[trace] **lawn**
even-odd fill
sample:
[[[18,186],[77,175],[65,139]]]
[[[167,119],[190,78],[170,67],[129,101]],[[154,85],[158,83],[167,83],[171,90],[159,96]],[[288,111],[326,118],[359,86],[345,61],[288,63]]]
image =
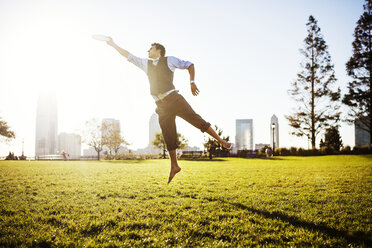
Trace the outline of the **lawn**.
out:
[[[221,247],[280,246],[363,247],[372,246],[372,156],[323,156],[319,157],[278,157],[274,159],[246,159],[232,158],[208,161],[180,161],[181,171],[168,186],[169,160],[119,161],[64,161],[54,162],[24,161],[0,161],[0,247],[138,247],[143,246],[168,247]]]

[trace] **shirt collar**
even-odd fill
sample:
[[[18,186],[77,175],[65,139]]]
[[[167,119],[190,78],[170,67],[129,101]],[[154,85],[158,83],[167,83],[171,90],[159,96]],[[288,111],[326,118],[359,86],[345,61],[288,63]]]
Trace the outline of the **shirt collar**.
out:
[[[160,55],[158,58],[154,59],[152,59],[152,62],[154,65],[157,64],[160,58]]]

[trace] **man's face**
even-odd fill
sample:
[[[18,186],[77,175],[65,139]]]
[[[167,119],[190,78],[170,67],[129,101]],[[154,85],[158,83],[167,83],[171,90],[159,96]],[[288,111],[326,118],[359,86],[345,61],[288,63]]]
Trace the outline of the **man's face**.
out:
[[[160,55],[160,50],[157,50],[155,46],[153,45],[148,51],[148,57],[154,59],[158,58]]]

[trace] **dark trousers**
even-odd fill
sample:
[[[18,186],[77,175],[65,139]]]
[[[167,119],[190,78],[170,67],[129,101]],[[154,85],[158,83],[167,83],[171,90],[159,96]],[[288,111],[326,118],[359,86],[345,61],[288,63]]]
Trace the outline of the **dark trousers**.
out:
[[[196,114],[195,112],[184,98],[184,97],[176,92],[172,92],[162,100],[156,102],[157,107],[156,112],[159,117],[159,122],[162,132],[168,151],[174,150],[178,148],[178,142],[175,119],[177,115],[194,126],[204,132],[209,128],[211,124],[202,119],[200,115]]]

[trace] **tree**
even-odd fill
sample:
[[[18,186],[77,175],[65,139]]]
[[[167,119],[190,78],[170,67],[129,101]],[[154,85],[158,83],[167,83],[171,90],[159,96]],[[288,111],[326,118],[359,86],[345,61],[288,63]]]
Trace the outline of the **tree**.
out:
[[[0,119],[0,136],[4,137],[8,140],[13,139],[16,137],[14,131],[11,131],[9,126],[8,125],[6,121],[2,120],[1,116]]]
[[[332,148],[336,151],[340,151],[341,147],[343,147],[343,143],[339,132],[338,127],[331,127],[326,130],[325,137],[324,146]]]
[[[162,150],[163,152],[163,158],[167,157],[166,156],[166,144],[163,137],[162,133],[156,133],[155,136],[154,140],[152,142],[153,146]],[[182,150],[183,149],[188,146],[188,141],[184,136],[179,133],[177,133],[177,141],[178,149]]]
[[[372,26],[372,0],[367,0],[364,6],[364,12],[358,20],[354,33],[355,40],[352,44],[353,48],[353,53],[346,65],[347,74],[352,78],[352,81],[348,83],[348,93],[344,95],[342,102],[350,108],[346,120],[350,124],[355,123],[360,128],[366,131],[370,134],[370,143],[372,143],[372,81],[371,77],[372,69],[372,36],[371,32]]]
[[[208,138],[204,143],[204,146],[207,151],[209,155],[209,159],[212,159],[213,156],[217,156],[218,157],[223,156],[227,156],[229,153],[229,149],[224,148],[218,141],[213,138],[209,137]],[[228,142],[229,142],[230,137],[229,136],[225,137],[222,137],[222,130],[217,127],[219,126],[215,125],[215,130],[218,135],[224,140]]]
[[[324,139],[321,139],[319,145],[320,149],[324,147],[326,147],[326,145],[324,141],[322,140]]]
[[[163,135],[160,133],[156,133],[155,136],[154,140],[152,141],[152,145],[156,148],[158,148],[162,150],[163,152],[163,158],[167,157],[166,156],[165,153],[166,155],[166,144],[163,138]]]
[[[304,41],[304,49],[300,49],[301,54],[304,55],[304,61],[301,63],[302,71],[297,74],[297,80],[292,83],[292,87],[288,92],[291,97],[299,104],[292,114],[286,116],[289,122],[289,125],[293,128],[292,135],[310,137],[311,139],[312,148],[315,149],[316,140],[316,136],[330,126],[338,122],[341,114],[339,110],[340,88],[333,90],[333,86],[336,81],[335,74],[329,53],[328,54],[327,46],[314,17],[310,16],[307,24],[307,30],[308,34]]]
[[[177,141],[178,149],[182,150],[185,149],[188,145],[188,141],[184,136],[179,133],[177,133]]]
[[[103,134],[105,131],[102,125],[100,124],[98,119],[93,118],[93,119],[86,121],[85,126],[85,128],[83,136],[83,142],[92,147],[96,150],[98,156],[98,160],[100,160],[100,152],[102,151],[103,147],[105,144],[105,137],[104,139]]]
[[[102,122],[103,138],[103,142],[110,152],[111,156],[113,151],[114,152],[116,157],[119,150],[122,146],[123,145],[127,145],[129,144],[120,133],[120,127],[115,123],[108,123],[104,122],[103,124]]]

